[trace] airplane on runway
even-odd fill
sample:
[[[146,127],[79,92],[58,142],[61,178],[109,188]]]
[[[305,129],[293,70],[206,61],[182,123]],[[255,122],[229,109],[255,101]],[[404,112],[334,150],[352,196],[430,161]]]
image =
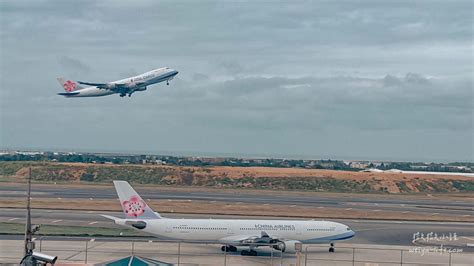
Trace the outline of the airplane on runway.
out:
[[[129,184],[125,181],[113,181],[117,193],[124,213],[125,219],[107,215],[101,216],[113,220],[115,224],[130,228],[150,234],[162,239],[166,239],[184,241],[188,240],[201,241],[211,241],[223,244],[221,251],[237,252],[237,247],[243,247],[241,255],[256,256],[258,247],[269,247],[284,252],[296,253],[296,244],[319,243],[330,243],[329,252],[334,252],[334,241],[352,238],[356,233],[344,224],[328,221],[276,220],[209,219],[178,219],[164,218],[158,213],[153,211]]]
[[[115,81],[107,83],[99,83],[83,82],[79,81],[75,82],[70,80],[65,81],[62,77],[57,79],[66,92],[57,94],[67,97],[93,97],[104,96],[118,93],[123,98],[126,94],[130,97],[135,91],[146,91],[147,86],[165,81],[169,86],[169,81],[173,79],[179,72],[173,69],[166,67],[148,71],[147,72],[136,76]],[[85,85],[89,87],[80,86]]]

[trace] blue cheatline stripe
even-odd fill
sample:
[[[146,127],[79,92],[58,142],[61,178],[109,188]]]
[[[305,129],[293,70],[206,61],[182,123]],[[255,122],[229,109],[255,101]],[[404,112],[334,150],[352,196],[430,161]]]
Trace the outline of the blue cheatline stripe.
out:
[[[353,232],[346,232],[346,233],[331,236],[325,237],[308,239],[303,242],[322,242],[338,240],[342,240],[351,238],[356,234]]]
[[[155,83],[166,80],[167,79],[173,76],[177,75],[177,73],[175,72],[170,72],[170,73],[160,76],[156,77],[149,81],[152,83]]]

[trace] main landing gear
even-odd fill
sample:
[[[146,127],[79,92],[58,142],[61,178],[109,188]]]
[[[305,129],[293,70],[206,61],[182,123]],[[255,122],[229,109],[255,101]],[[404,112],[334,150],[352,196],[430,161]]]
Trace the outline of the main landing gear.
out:
[[[120,97],[124,97],[126,94],[125,93],[121,93],[120,96]]]
[[[256,251],[251,249],[252,250],[242,250],[241,253],[242,256],[257,256],[257,252]]]
[[[331,253],[335,252],[335,250],[334,243],[330,243],[329,252]]]
[[[221,249],[221,251],[230,252],[236,252],[237,250],[238,249],[234,246],[222,246]]]
[[[169,81],[168,79],[166,85],[169,85]]]

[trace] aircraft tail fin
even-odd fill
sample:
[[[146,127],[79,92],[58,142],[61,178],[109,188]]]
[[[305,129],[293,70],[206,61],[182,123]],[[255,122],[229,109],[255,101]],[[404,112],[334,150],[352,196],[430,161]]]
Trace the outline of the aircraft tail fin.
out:
[[[126,218],[154,219],[160,219],[161,217],[158,213],[154,212],[145,202],[131,186],[127,181],[113,181],[114,185],[122,207],[124,213]]]
[[[61,78],[57,78],[57,79],[59,83],[64,89],[67,93],[68,93],[84,88],[75,82],[70,80],[65,81],[64,78],[60,77]]]

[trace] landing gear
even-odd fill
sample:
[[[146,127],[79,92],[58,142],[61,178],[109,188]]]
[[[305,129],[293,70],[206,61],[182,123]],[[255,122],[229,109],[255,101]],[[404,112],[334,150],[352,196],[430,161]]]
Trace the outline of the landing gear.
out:
[[[128,97],[131,97],[132,93],[130,93],[129,92]]]
[[[120,97],[124,97],[126,94],[125,93],[121,93],[120,96]]]
[[[237,250],[238,249],[234,246],[222,246],[221,249],[221,251],[226,252],[236,252]]]
[[[257,256],[257,252],[254,250],[242,250],[241,253],[242,256]]]
[[[330,243],[329,253],[330,252],[331,253],[335,252],[335,248],[333,243]]]
[[[169,80],[167,80],[166,85],[169,85]]]

